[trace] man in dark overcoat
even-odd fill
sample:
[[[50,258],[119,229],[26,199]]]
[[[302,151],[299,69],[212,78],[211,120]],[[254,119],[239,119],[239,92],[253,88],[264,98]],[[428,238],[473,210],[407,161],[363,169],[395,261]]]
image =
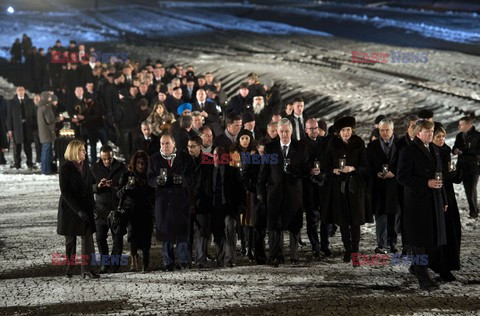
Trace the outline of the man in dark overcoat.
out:
[[[267,209],[267,222],[269,234],[270,254],[269,259],[271,264],[274,266],[284,262],[283,249],[283,240],[282,236],[284,230],[289,230],[290,234],[290,259],[293,264],[298,263],[298,234],[302,226],[302,202],[303,198],[302,179],[307,176],[310,170],[307,150],[303,144],[292,139],[292,126],[289,120],[284,117],[278,124],[279,141],[272,141],[265,146],[265,154],[270,156],[274,155],[278,158],[277,163],[269,162],[271,163],[261,165],[259,179],[259,200],[266,201]]]
[[[190,267],[191,261],[188,247],[190,224],[190,208],[187,189],[192,181],[192,166],[188,153],[176,151],[174,138],[168,133],[164,133],[160,140],[160,151],[150,157],[147,174],[148,180],[148,184],[155,189],[155,204],[156,236],[158,240],[163,242],[163,248],[162,250],[165,270],[169,271],[173,271],[175,258],[174,247],[176,243],[176,252],[181,268],[185,269]],[[162,175],[162,171],[167,172]]]
[[[428,255],[430,261],[439,246],[446,245],[446,233],[444,212],[447,207],[447,200],[445,191],[437,173],[442,171],[441,159],[438,149],[432,144],[434,123],[426,120],[418,120],[415,128],[416,136],[412,143],[403,149],[400,153],[397,174],[397,178],[400,184],[404,186],[404,222],[402,234],[405,242],[412,250],[414,256]],[[422,289],[431,290],[438,287],[434,281],[429,277],[427,266],[423,265],[412,265],[410,271],[415,273]]]
[[[393,134],[394,124],[390,119],[386,118],[379,122],[378,127],[380,138],[374,140],[369,143],[367,147],[367,157],[369,165],[369,170],[371,182],[371,186],[372,210],[375,214],[377,246],[374,253],[383,254],[387,253],[387,245],[392,253],[398,252],[396,247],[397,235],[395,228],[396,220],[396,216],[399,212],[398,193],[398,183],[396,178],[398,158],[398,150],[396,144],[397,137]]]
[[[19,86],[16,90],[16,95],[10,101],[7,111],[7,119],[6,123],[9,137],[14,140],[14,167],[18,170],[21,166],[21,154],[22,146],[23,144],[23,149],[27,158],[27,166],[33,169],[32,151],[31,143],[33,142],[33,135],[34,127],[37,123],[36,116],[36,109],[31,99],[25,94],[25,90],[23,86]]]

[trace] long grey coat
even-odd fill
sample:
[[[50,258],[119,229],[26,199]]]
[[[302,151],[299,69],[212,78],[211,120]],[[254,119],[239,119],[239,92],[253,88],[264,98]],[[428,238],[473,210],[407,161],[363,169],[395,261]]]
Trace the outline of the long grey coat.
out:
[[[41,144],[48,143],[53,143],[56,137],[55,132],[55,127],[56,119],[55,114],[53,110],[53,104],[47,100],[41,99],[38,105],[37,112],[37,117],[38,133]]]

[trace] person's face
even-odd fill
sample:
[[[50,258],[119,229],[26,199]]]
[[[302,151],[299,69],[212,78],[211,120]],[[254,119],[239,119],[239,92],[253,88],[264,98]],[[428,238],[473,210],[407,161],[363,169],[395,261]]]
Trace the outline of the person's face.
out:
[[[198,78],[197,81],[199,86],[204,86],[206,84],[206,80],[203,78]]]
[[[110,167],[112,162],[113,158],[112,152],[100,152],[100,157],[105,167]]]
[[[277,137],[278,134],[277,129],[275,126],[268,126],[267,128],[267,132],[270,138],[272,139],[276,137]]]
[[[261,155],[264,155],[265,153],[265,147],[264,145],[261,145],[257,146],[258,153]]]
[[[246,148],[247,148],[250,142],[250,137],[246,135],[242,135],[239,140],[239,143],[241,147]]]
[[[39,103],[40,99],[40,95],[36,94],[35,93],[33,100],[36,105]]]
[[[213,80],[213,74],[206,74],[205,77],[206,81],[208,82],[206,83],[211,83]]]
[[[194,87],[194,83],[195,85],[194,81],[187,81],[186,86],[188,87],[186,88],[193,89]]]
[[[409,124],[409,128],[408,126],[407,132],[409,136],[409,137],[413,139],[415,136],[415,131],[414,131],[416,123],[416,120],[412,121],[410,121]]]
[[[86,85],[86,89],[89,91],[93,91],[94,87],[93,83],[87,83]]]
[[[157,106],[156,111],[156,112],[158,115],[162,115],[164,111],[164,110],[163,106]]]
[[[197,100],[200,102],[204,102],[206,99],[206,94],[205,90],[201,89],[199,89],[196,93]]]
[[[244,128],[248,130],[253,131],[255,127],[255,121],[250,121],[252,122],[248,122],[244,124]]]
[[[163,136],[160,141],[161,148],[162,152],[166,155],[171,155],[174,151],[175,146],[175,142],[173,140],[170,136]]]
[[[292,114],[293,110],[293,104],[287,104],[285,110],[286,114],[288,115]]]
[[[21,98],[24,98],[25,92],[25,91],[24,87],[17,87],[16,90],[17,95]]]
[[[79,150],[78,157],[79,161],[84,161],[86,157],[86,152],[85,147],[82,146]]]
[[[252,78],[247,78],[248,85],[252,85],[255,84],[255,80]]]
[[[305,129],[306,133],[310,139],[315,140],[316,140],[319,135],[319,133],[318,122],[314,121],[307,121]]]
[[[299,116],[302,115],[304,108],[304,102],[294,102],[293,106],[293,110],[295,114]]]
[[[259,106],[261,107],[264,106],[264,100],[262,96],[257,96],[253,98],[253,103],[254,107]]]
[[[130,94],[133,98],[134,97],[137,95],[138,91],[136,87],[131,87],[130,90]]]
[[[341,139],[345,142],[347,142],[351,137],[353,133],[353,131],[351,127],[346,127],[341,129],[339,134],[340,134]]]
[[[472,124],[465,122],[467,121],[461,120],[459,122],[458,128],[461,132],[465,133],[471,128]]]
[[[175,90],[174,90],[172,94],[174,98],[178,100],[181,99],[182,95],[182,91],[181,89],[177,89]]]
[[[231,135],[235,136],[238,134],[242,127],[242,120],[237,120],[232,123],[227,125],[227,130]]]
[[[148,87],[146,84],[140,84],[139,87],[140,92],[143,96],[144,95],[147,93]]]
[[[422,130],[415,135],[425,144],[428,144],[432,142],[433,138],[434,127],[433,129],[433,127],[429,129],[422,128]]]
[[[213,143],[213,134],[211,130],[207,129],[205,129],[201,137],[202,139],[203,145],[204,147],[208,147],[212,145]]]
[[[160,68],[155,68],[153,72],[155,77],[157,78],[161,77],[161,73]]]
[[[135,168],[138,173],[142,174],[146,172],[146,162],[142,157],[141,159],[140,157],[136,159]]]
[[[271,121],[274,122],[279,122],[281,119],[281,115],[280,115],[276,114],[278,115],[273,115]]]
[[[194,129],[198,129],[202,127],[203,125],[203,123],[202,116],[198,115],[197,116],[193,116],[192,119],[192,125]]]
[[[445,134],[443,132],[439,132],[433,136],[433,142],[436,146],[441,147],[445,144]]]
[[[382,124],[384,125],[379,125],[379,127],[378,127],[381,138],[385,141],[386,141],[390,140],[393,135],[393,128],[387,124]]]
[[[187,109],[182,112],[182,116],[191,116],[191,110]]]
[[[162,102],[164,102],[166,99],[166,94],[162,93],[164,92],[159,92],[158,95],[158,100]]]
[[[188,141],[187,147],[189,152],[190,156],[195,157],[196,157],[200,154],[201,150],[201,146],[199,145],[194,141]]]
[[[76,87],[75,90],[75,95],[79,98],[83,96],[83,88],[81,87]]]
[[[240,90],[239,88],[239,94],[242,96],[240,97],[246,98],[249,93],[249,89],[247,88],[241,88]]]
[[[292,133],[292,129],[290,125],[287,124],[287,125],[280,126],[277,130],[280,137],[281,143],[286,144],[287,144],[290,142]]]
[[[148,125],[141,125],[141,130],[144,136],[148,138],[148,136],[149,138],[152,132],[150,126],[150,125],[146,124]]]

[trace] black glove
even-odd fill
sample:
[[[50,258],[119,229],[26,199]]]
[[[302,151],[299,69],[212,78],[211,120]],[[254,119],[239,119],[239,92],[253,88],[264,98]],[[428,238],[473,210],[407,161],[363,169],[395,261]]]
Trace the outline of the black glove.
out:
[[[158,186],[164,186],[166,183],[166,179],[163,177],[162,176],[158,176],[156,180]]]
[[[78,214],[78,215],[83,221],[87,222],[89,219],[89,217],[87,213],[83,211],[79,211]]]

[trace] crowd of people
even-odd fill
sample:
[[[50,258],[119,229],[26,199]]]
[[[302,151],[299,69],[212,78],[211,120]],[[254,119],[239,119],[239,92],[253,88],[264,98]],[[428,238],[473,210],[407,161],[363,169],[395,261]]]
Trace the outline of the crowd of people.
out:
[[[273,81],[250,73],[238,87],[238,94],[227,100],[221,84],[212,73],[197,74],[194,67],[175,64],[165,68],[161,61],[148,60],[143,64],[129,60],[102,65],[99,61],[91,60],[79,65],[71,63],[47,71],[48,88],[30,100],[22,86],[17,87],[16,96],[8,102],[6,115],[2,117],[2,148],[8,148],[7,135],[13,146],[15,159],[13,167],[20,168],[21,149],[25,151],[28,167],[33,166],[31,145],[36,136],[40,140],[42,174],[52,174],[52,147],[60,129],[68,122],[77,137],[69,143],[64,155],[66,162],[58,169],[61,193],[58,214],[58,234],[66,236],[66,255],[75,255],[76,236],[82,236],[82,255],[94,253],[93,232],[100,255],[122,255],[125,234],[130,246],[132,270],[149,271],[152,233],[162,244],[163,268],[168,271],[212,266],[233,267],[236,263],[238,238],[242,257],[247,255],[252,263],[277,267],[286,262],[284,251],[284,232],[289,231],[289,261],[298,264],[304,213],[306,218],[306,230],[314,259],[332,255],[328,240],[339,226],[344,249],[343,261],[355,264],[352,255],[360,252],[361,225],[376,221],[376,244],[370,249],[379,255],[401,252],[415,256],[428,255],[428,266],[412,263],[410,270],[418,279],[421,287],[430,290],[439,286],[430,278],[428,268],[439,274],[444,281],[456,280],[451,271],[460,269],[461,224],[453,184],[463,182],[471,217],[478,217],[476,188],[480,171],[480,133],[475,130],[473,118],[466,116],[459,120],[459,131],[452,150],[445,142],[446,130],[440,122],[435,122],[431,110],[423,110],[404,119],[405,136],[395,135],[393,119],[381,115],[377,118],[368,143],[355,133],[356,119],[350,116],[338,117],[330,127],[318,117],[310,117],[304,112],[305,102],[301,97],[284,103]],[[52,49],[66,54],[84,52],[84,44],[77,48],[74,42],[65,50],[58,41]],[[100,273],[117,272],[120,264],[103,264]],[[95,271],[82,266],[82,277],[100,277]],[[110,230],[114,248],[109,252],[107,240]],[[122,159],[113,151],[112,144],[118,144]],[[98,140],[103,143],[98,156],[96,151]],[[67,267],[66,276],[72,278],[72,271]],[[456,165],[452,160],[452,156],[459,157]],[[215,254],[209,248],[213,241]],[[76,78],[74,81],[55,78]]]

